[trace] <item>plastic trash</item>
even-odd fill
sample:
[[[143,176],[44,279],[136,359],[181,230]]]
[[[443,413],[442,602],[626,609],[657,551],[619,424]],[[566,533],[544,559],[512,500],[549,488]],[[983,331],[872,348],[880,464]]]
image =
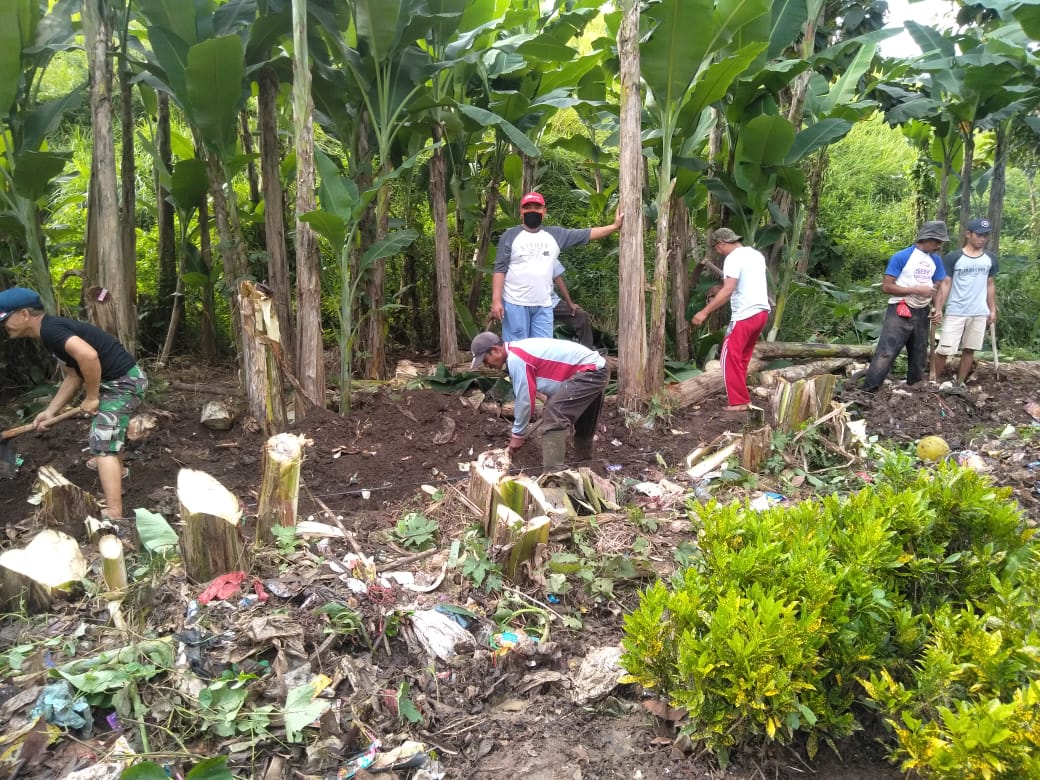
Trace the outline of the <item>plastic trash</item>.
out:
[[[337,773],[338,780],[348,780],[355,777],[358,771],[369,768],[375,760],[381,745],[380,740],[374,740],[363,753],[351,759],[346,766],[340,768]]]
[[[750,508],[756,511],[763,511],[769,509],[785,500],[785,496],[781,494],[773,492],[764,492],[754,498],[749,504]]]
[[[620,646],[606,646],[589,650],[572,680],[571,699],[575,704],[584,705],[595,701],[609,694],[619,683],[626,671],[619,665],[623,650]]]
[[[473,636],[450,617],[434,609],[414,611],[409,618],[416,640],[429,655],[444,661],[451,660],[456,654],[458,647],[475,647],[476,642]]]
[[[86,736],[90,735],[93,723],[90,705],[84,697],[75,696],[68,681],[60,680],[45,687],[38,697],[30,713],[31,718],[42,718],[47,722],[60,727],[81,731]]]

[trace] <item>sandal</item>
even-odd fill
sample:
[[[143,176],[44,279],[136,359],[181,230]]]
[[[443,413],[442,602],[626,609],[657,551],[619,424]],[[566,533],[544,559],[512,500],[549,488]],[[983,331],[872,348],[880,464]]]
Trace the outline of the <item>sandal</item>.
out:
[[[85,465],[88,469],[96,472],[98,470],[97,465],[97,460],[96,456],[88,459]],[[129,468],[125,465],[122,470],[122,478],[127,479],[129,475]]]

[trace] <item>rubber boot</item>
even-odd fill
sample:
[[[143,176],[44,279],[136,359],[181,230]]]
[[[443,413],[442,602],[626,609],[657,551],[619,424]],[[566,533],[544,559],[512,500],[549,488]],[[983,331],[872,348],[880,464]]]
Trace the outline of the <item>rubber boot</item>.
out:
[[[548,471],[563,469],[566,456],[567,430],[554,430],[542,433],[543,470]]]
[[[575,436],[574,443],[574,461],[581,463],[590,460],[592,455],[593,441],[593,436],[583,437]]]

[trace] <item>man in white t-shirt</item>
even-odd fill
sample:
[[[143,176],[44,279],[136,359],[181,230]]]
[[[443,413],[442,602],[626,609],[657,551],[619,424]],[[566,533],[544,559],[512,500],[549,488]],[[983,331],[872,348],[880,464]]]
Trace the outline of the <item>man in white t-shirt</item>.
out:
[[[750,405],[750,396],[747,386],[747,374],[754,347],[767,321],[770,310],[766,272],[765,256],[753,248],[741,245],[742,237],[729,228],[720,228],[714,232],[715,249],[724,259],[722,288],[690,321],[696,327],[702,325],[710,314],[730,301],[731,307],[731,318],[722,346],[721,359],[728,399],[727,411],[737,412],[746,411]]]
[[[545,199],[539,192],[529,192],[521,198],[520,209],[522,224],[505,230],[497,246],[493,277],[491,319],[502,321],[502,339],[509,342],[535,337],[551,338],[553,331],[553,307],[551,299],[555,264],[562,250],[600,239],[618,230],[624,217],[616,212],[614,222],[609,225],[583,229],[571,229],[542,225],[546,212]]]
[[[914,384],[925,377],[929,350],[929,322],[941,318],[941,312],[931,313],[932,300],[938,286],[946,277],[941,257],[937,253],[943,244],[949,240],[946,225],[941,221],[926,221],[920,228],[915,244],[894,254],[890,259],[883,275],[882,291],[890,296],[878,343],[861,388],[867,392],[875,392],[885,380],[895,360],[905,347],[908,355],[907,385]]]
[[[940,285],[935,301],[936,312],[941,312],[946,303],[945,316],[942,321],[941,337],[932,363],[936,378],[941,378],[945,370],[948,356],[961,349],[961,357],[957,371],[958,381],[963,384],[971,372],[975,351],[982,347],[987,324],[995,323],[997,315],[994,278],[998,270],[998,261],[995,255],[986,251],[986,243],[993,226],[988,219],[975,219],[968,222],[963,248],[943,256],[943,264],[947,277]]]

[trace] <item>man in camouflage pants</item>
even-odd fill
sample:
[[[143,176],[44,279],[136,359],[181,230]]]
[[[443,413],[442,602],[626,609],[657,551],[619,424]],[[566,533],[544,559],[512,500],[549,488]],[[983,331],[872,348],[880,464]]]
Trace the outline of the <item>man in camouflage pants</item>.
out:
[[[108,517],[114,520],[123,518],[122,481],[124,475],[123,452],[130,415],[141,403],[149,381],[131,354],[111,335],[89,323],[45,314],[39,294],[27,288],[15,287],[0,292],[0,322],[11,338],[37,338],[58,360],[64,376],[62,383],[46,408],[34,418],[36,430],[45,430],[52,419],[83,389],[85,394],[79,408],[93,417],[89,437],[89,447],[100,479]]]

